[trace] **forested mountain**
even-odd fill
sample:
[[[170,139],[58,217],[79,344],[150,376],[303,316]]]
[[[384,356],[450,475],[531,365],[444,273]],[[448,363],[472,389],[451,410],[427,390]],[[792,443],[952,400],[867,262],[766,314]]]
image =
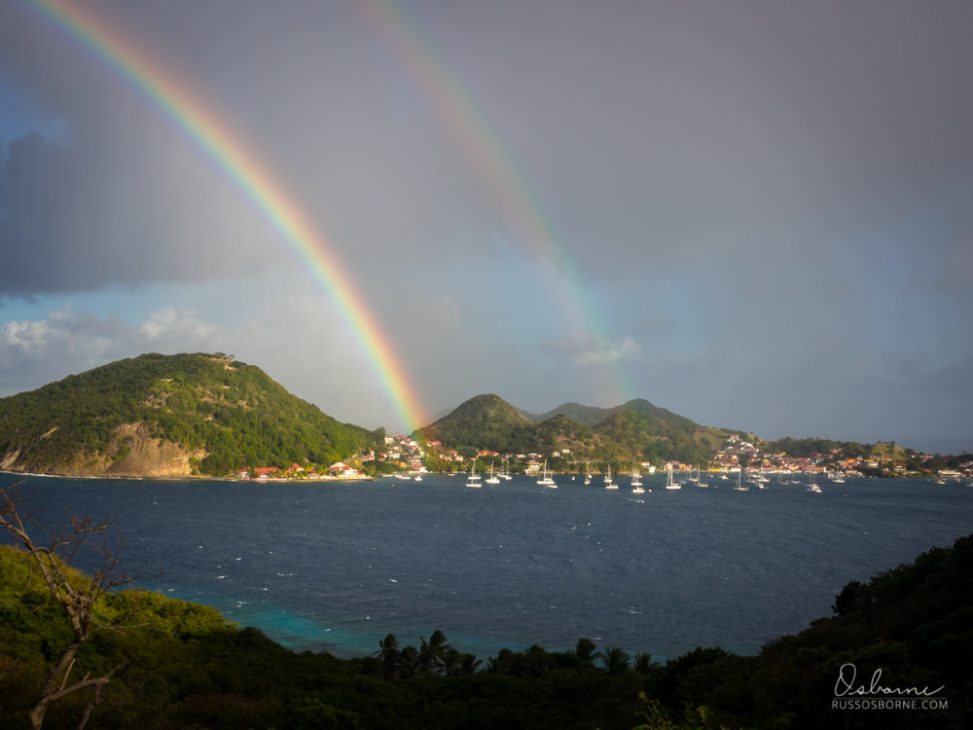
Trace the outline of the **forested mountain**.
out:
[[[81,475],[185,476],[192,474],[220,475],[247,466],[289,466],[293,463],[330,463],[354,454],[374,439],[365,429],[339,422],[289,392],[258,368],[219,354],[147,355],[117,361],[31,391],[0,399],[0,469]]]
[[[610,415],[612,409],[584,405],[574,402],[568,402],[542,414],[527,414],[532,420],[540,422],[560,415],[566,417],[590,427],[594,427]]]
[[[440,440],[445,447],[463,450],[488,449],[503,452],[528,452],[549,453],[554,450],[568,449],[574,461],[608,461],[628,465],[634,460],[676,459],[697,463],[711,456],[731,432],[702,426],[640,398],[606,410],[569,402],[543,415],[528,415],[495,395],[480,395],[466,401],[449,414],[419,432],[426,438]]]

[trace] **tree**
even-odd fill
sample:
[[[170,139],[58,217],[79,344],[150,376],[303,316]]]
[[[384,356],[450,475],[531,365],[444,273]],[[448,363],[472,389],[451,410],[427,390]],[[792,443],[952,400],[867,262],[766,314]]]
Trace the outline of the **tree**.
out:
[[[390,679],[398,675],[399,668],[402,661],[402,652],[400,649],[398,640],[393,634],[389,633],[384,639],[379,642],[380,649],[377,654],[383,673],[384,679]]]
[[[645,652],[640,652],[635,655],[634,660],[634,667],[637,672],[644,674],[648,674],[651,670],[653,666],[651,655]]]
[[[575,656],[587,665],[593,665],[596,655],[596,646],[594,642],[587,638],[582,637],[578,641],[575,650]]]
[[[105,533],[107,522],[96,523],[90,518],[71,517],[69,530],[55,533],[49,546],[38,545],[29,534],[17,504],[7,491],[0,487],[0,526],[17,539],[36,567],[50,595],[63,609],[70,625],[73,638],[50,667],[38,701],[29,714],[32,729],[39,730],[42,726],[49,705],[75,692],[91,689],[92,694],[78,727],[84,728],[94,708],[100,701],[101,689],[124,664],[118,665],[103,676],[93,677],[88,673],[79,678],[73,677],[77,653],[97,629],[103,628],[96,618],[96,604],[105,593],[131,580],[116,573],[118,557],[106,550],[102,551],[103,565],[88,578],[71,575],[67,564],[84,544],[94,536]]]
[[[418,656],[418,667],[420,671],[429,672],[427,671],[438,672],[446,668],[446,657],[449,647],[445,635],[442,631],[437,629],[431,635],[428,641],[421,639],[421,644]]]
[[[616,676],[622,673],[629,668],[630,657],[627,652],[617,647],[613,647],[598,655],[602,660],[609,675]]]

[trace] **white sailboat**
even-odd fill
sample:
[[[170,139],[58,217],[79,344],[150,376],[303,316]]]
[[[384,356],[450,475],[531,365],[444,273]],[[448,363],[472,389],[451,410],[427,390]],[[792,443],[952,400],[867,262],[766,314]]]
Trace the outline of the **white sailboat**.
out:
[[[465,484],[465,487],[472,488],[481,488],[481,477],[475,473],[476,457],[474,457],[471,467],[470,473]]]
[[[496,485],[500,483],[500,478],[494,474],[494,464],[492,460],[489,471],[489,476],[484,480],[486,484]]]
[[[641,474],[637,465],[633,467],[631,482],[632,494],[644,494],[645,492],[641,478]]]
[[[814,480],[813,476],[809,471],[808,477],[809,481],[807,491],[818,494],[822,493],[821,487]]]
[[[673,469],[671,464],[667,464],[667,481],[665,486],[666,490],[681,490],[681,485],[673,479]]]
[[[589,464],[590,463],[586,462],[585,475],[583,485],[588,486],[591,484],[592,476],[590,472]]]
[[[698,481],[697,486],[701,488],[707,488],[711,485],[703,479],[701,475],[701,469],[697,473]]]
[[[541,477],[537,482],[537,484],[546,488],[558,488],[552,477],[552,472],[547,469],[547,462],[545,459]]]
[[[611,468],[609,463],[606,474],[603,478],[606,490],[617,490],[618,486],[612,482]]]
[[[734,486],[734,491],[749,491],[749,487],[743,485],[741,481],[742,475],[742,469],[737,472],[737,483],[735,487]]]

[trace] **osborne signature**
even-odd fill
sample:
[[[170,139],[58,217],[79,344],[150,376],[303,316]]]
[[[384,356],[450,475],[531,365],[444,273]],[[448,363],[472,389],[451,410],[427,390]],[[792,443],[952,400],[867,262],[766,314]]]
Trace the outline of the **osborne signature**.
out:
[[[933,696],[944,689],[945,685],[933,690],[928,687],[919,688],[915,687],[898,688],[881,685],[882,668],[876,669],[871,677],[870,683],[856,685],[857,667],[852,663],[845,663],[840,667],[837,681],[835,687],[835,697],[887,695],[904,696],[929,697]]]

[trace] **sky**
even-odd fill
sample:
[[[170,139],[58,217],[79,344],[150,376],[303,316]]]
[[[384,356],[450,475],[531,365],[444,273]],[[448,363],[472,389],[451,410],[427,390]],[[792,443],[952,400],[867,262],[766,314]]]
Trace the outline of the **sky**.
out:
[[[641,397],[701,423],[780,436],[886,441],[942,452],[973,450],[973,335],[973,5],[966,0],[653,1],[393,2],[75,2],[85,17],[113,31],[152,70],[184,88],[267,169],[338,267],[322,278],[225,167],[141,86],[30,2],[0,3],[0,396],[21,392],[113,360],[146,352],[221,351],[261,367],[291,391],[341,420],[395,431],[437,418],[476,393],[495,393],[522,409],[541,413],[567,401],[606,407]],[[360,298],[416,407],[407,413],[335,293],[336,281]]]

